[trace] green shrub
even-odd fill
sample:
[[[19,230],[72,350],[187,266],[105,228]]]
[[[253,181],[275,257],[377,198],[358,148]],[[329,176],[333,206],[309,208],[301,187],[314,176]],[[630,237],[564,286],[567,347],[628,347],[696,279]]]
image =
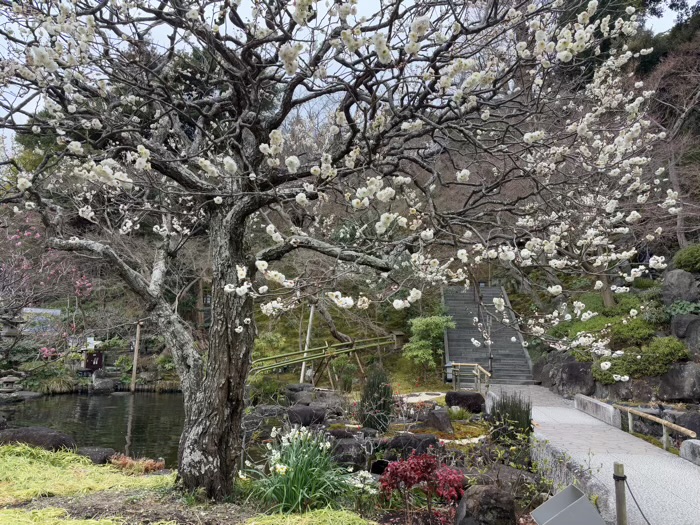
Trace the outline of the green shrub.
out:
[[[372,428],[384,433],[388,428],[393,410],[393,390],[387,373],[381,367],[377,367],[370,370],[363,391],[360,401],[358,417],[362,426]]]
[[[656,331],[655,327],[643,319],[638,318],[630,319],[625,323],[619,318],[613,325],[611,331],[611,347],[618,348],[629,346],[640,345],[646,342],[655,335]]]
[[[313,431],[301,426],[281,435],[269,449],[263,475],[258,469],[248,472],[253,478],[251,489],[251,496],[273,506],[273,511],[288,513],[305,511],[339,506],[339,498],[348,492],[347,471],[335,463],[332,456],[331,444],[322,433]]]
[[[635,346],[623,349],[623,355],[616,357],[601,357],[595,359],[592,371],[595,379],[604,384],[612,384],[616,382],[615,376],[626,376],[630,378],[638,378],[663,375],[668,371],[671,364],[690,358],[689,351],[681,341],[674,337],[654,338],[648,345],[639,348]],[[609,362],[611,367],[607,370],[603,370],[600,364],[605,362]]]
[[[449,316],[430,316],[411,319],[409,322],[412,334],[409,341],[403,348],[403,355],[410,360],[418,367],[422,370],[431,369],[435,369],[440,359],[444,352],[444,333],[447,328],[455,328],[455,324]]]
[[[525,399],[518,393],[508,393],[502,392],[494,404],[492,411],[495,420],[506,427],[520,433],[529,434],[533,431],[532,422],[532,405],[530,400]]]
[[[609,317],[598,315],[586,321],[577,321],[561,323],[550,330],[550,335],[556,337],[574,339],[578,333],[587,332],[598,334],[606,330],[604,335],[610,338],[610,346],[614,349],[619,349],[629,346],[635,346],[644,344],[656,334],[656,327],[646,320],[639,317],[627,320],[623,316]]]
[[[72,393],[78,382],[75,373],[64,366],[62,362],[57,361],[40,364],[32,363],[25,363],[19,368],[29,373],[28,377],[23,381],[23,385],[26,389],[48,395],[59,394]]]
[[[691,272],[700,272],[700,245],[694,245],[678,251],[674,256],[673,261],[675,268]]]
[[[700,303],[693,303],[686,301],[677,301],[666,307],[667,312],[671,316],[689,314],[700,314]]]
[[[351,361],[348,355],[343,355],[334,359],[331,366],[334,374],[338,381],[338,387],[341,392],[352,392],[353,380],[356,376],[359,369],[357,365]]]
[[[633,281],[633,287],[638,290],[647,290],[652,289],[658,286],[656,281],[652,279],[648,278],[638,278]]]

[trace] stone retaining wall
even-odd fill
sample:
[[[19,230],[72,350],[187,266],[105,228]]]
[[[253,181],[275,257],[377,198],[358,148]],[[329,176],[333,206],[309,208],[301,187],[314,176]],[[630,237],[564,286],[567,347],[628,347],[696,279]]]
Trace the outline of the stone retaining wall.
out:
[[[608,404],[587,396],[581,394],[577,394],[574,399],[575,408],[602,421],[607,424],[617,428],[621,428],[621,415],[619,410]]]

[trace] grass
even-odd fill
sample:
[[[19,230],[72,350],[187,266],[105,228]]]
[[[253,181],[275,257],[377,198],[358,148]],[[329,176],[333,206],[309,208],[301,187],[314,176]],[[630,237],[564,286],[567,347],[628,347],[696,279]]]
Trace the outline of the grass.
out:
[[[155,490],[172,488],[175,475],[139,476],[126,475],[111,465],[93,465],[89,459],[70,452],[51,452],[22,445],[0,446],[0,506],[15,505],[43,496],[68,496],[108,490],[113,491],[117,490],[150,489]]]
[[[125,525],[124,521],[118,518],[94,519],[73,519],[68,516],[65,510],[54,508],[47,508],[45,509],[29,511],[17,509],[8,509],[0,510],[0,525]],[[166,521],[160,524],[165,525]]]
[[[277,515],[259,516],[249,519],[245,525],[376,525],[375,522],[368,521],[353,513],[345,511],[338,511],[323,509],[304,514],[290,515]]]
[[[663,445],[662,441],[654,437],[648,435],[635,432],[632,432],[632,435],[649,443],[659,448],[663,449]],[[672,446],[670,446],[667,451],[678,456],[680,455],[679,449]]]

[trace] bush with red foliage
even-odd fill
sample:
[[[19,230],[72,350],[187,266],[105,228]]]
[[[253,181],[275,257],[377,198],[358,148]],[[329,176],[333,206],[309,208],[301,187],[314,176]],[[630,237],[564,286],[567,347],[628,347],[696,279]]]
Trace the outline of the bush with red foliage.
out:
[[[385,496],[391,497],[394,492],[398,492],[404,501],[406,516],[406,523],[411,523],[411,511],[413,500],[412,494],[415,490],[421,492],[426,496],[428,515],[434,515],[431,502],[435,499],[447,504],[453,504],[459,501],[463,493],[463,474],[457,470],[440,463],[436,457],[429,454],[416,455],[414,452],[409,458],[390,463],[380,479],[380,487]]]

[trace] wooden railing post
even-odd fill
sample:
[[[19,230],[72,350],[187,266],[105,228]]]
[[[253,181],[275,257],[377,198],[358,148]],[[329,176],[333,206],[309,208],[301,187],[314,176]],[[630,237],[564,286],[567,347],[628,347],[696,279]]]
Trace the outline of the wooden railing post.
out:
[[[663,427],[662,425],[663,432],[662,437],[662,441],[663,449],[665,450],[669,450],[670,440],[668,432],[668,427],[664,425]]]
[[[633,419],[633,415],[631,412],[627,412],[628,420],[628,431],[629,433],[633,433],[633,423],[634,425]]]
[[[616,508],[616,525],[628,525],[626,499],[626,492],[625,485],[626,477],[624,473],[624,466],[622,463],[614,462],[614,475],[613,475],[615,486]]]

